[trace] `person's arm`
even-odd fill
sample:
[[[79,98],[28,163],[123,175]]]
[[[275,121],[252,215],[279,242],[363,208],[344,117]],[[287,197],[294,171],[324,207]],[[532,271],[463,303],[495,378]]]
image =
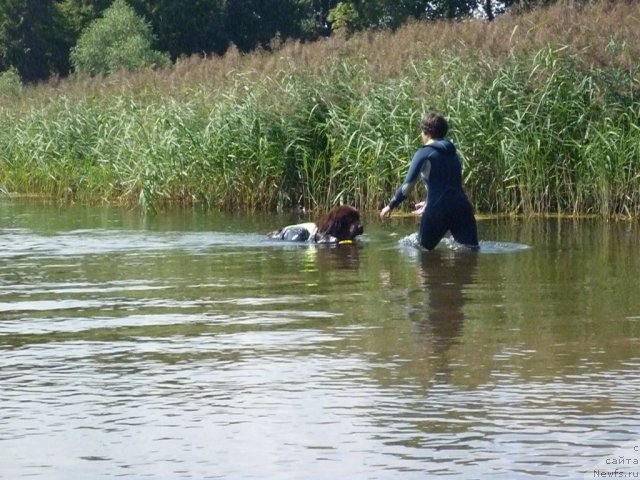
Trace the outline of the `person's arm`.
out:
[[[420,179],[420,173],[424,166],[424,162],[428,160],[424,149],[420,149],[413,157],[407,174],[404,180],[395,193],[388,205],[381,210],[380,215],[382,218],[390,216],[391,211],[397,207],[402,201],[404,201]]]

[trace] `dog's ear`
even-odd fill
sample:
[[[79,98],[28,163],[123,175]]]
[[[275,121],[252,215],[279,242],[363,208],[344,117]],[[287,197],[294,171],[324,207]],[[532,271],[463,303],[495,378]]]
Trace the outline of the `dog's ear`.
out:
[[[332,210],[316,221],[317,228],[317,232],[322,235],[329,234],[331,235],[335,221],[335,210]]]

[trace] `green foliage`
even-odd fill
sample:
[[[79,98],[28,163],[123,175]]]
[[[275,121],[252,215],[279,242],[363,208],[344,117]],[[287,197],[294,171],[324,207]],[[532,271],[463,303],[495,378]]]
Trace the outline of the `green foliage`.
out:
[[[81,33],[91,22],[99,17],[102,12],[111,5],[112,0],[59,0],[56,4],[58,10],[66,22],[66,27],[73,42],[75,44]]]
[[[110,35],[93,32],[93,39],[84,38],[79,52],[70,53],[82,34],[92,22],[105,20],[99,17],[111,4],[113,0],[0,0],[0,71],[14,66],[26,83],[67,76],[73,64],[77,70],[86,67],[86,71],[110,71],[114,68],[136,69],[142,64],[166,64],[166,58],[146,46],[148,41],[157,50],[168,52],[172,60],[193,55],[223,55],[231,45],[244,54],[255,49],[269,50],[283,41],[293,39],[307,42],[330,35],[329,26],[332,22],[334,32],[348,35],[357,31],[382,28],[395,29],[406,23],[407,19],[457,19],[480,13],[491,20],[516,2],[520,9],[540,3],[552,3],[553,0],[366,0],[192,0],[181,2],[173,0],[127,0],[134,11],[148,21],[157,41],[144,34],[128,43],[119,40],[125,54],[118,55],[118,48],[99,56],[95,47],[103,39],[111,46]],[[97,60],[102,55],[113,61]],[[111,25],[113,32],[122,31]]]
[[[430,19],[460,19],[469,16],[476,10],[482,9],[486,3],[493,3],[484,1],[478,2],[475,0],[434,0],[425,3],[425,16]]]
[[[133,71],[146,67],[159,67],[169,65],[169,56],[152,49],[154,38],[150,28],[142,17],[137,16],[132,8],[123,0],[115,0],[111,7],[105,10],[102,17],[91,24],[81,36],[71,54],[71,61],[76,71],[87,73],[92,75],[112,73],[121,70]]]
[[[20,75],[23,80],[30,82],[45,79],[55,74],[65,75],[69,68],[68,52],[70,47],[65,20],[57,8],[57,3],[51,0],[34,1],[30,0],[1,0],[0,5],[0,70],[7,70],[13,67]]]
[[[565,50],[547,47],[528,57],[512,58],[491,76],[483,71],[479,81],[460,76],[460,64],[451,65],[442,73],[453,81],[445,86],[448,92],[444,109],[455,118],[456,131],[460,133],[460,149],[465,154],[467,182],[481,211],[524,213],[628,214],[630,209],[638,209],[638,194],[621,186],[638,183],[640,173],[637,149],[631,148],[631,138],[638,142],[638,131],[630,127],[629,118],[639,121],[640,101],[631,88],[619,90],[631,77],[614,85],[607,70],[592,68],[585,70],[579,68]]]
[[[208,53],[223,54],[229,45],[228,31],[226,27],[225,9],[228,4],[223,0],[191,0],[187,2],[132,0],[132,4],[137,12],[143,13],[145,17],[149,19],[158,38],[158,46],[163,50],[168,52],[174,59],[184,55]]]
[[[354,32],[359,27],[359,16],[357,11],[353,5],[349,2],[340,2],[329,12],[328,19],[332,26],[332,31],[338,34],[348,35]]]
[[[541,15],[535,12],[514,22],[539,25],[534,42],[513,32],[530,32],[496,21],[483,38],[486,23],[432,26],[427,31],[421,23],[397,31],[353,36],[348,42],[336,39],[307,46],[285,44],[276,55],[261,53],[203,60],[188,59],[170,71],[121,76],[104,81],[81,79],[52,88],[25,89],[15,101],[0,98],[0,190],[92,201],[120,201],[154,210],[169,202],[204,205],[223,210],[272,210],[293,207],[329,208],[341,200],[366,209],[377,209],[387,200],[405,173],[410,158],[419,145],[418,124],[423,111],[440,110],[450,118],[452,136],[462,156],[466,186],[480,212],[527,214],[554,213],[640,216],[640,104],[636,39],[637,5],[622,5],[617,11],[609,6],[587,16],[558,8]],[[566,33],[573,43],[556,46],[558,38],[540,31]]]
[[[0,96],[10,97],[14,97],[18,95],[22,90],[22,85],[19,74],[15,68],[11,68],[6,71],[0,73]]]
[[[109,97],[72,101],[59,97],[45,108],[18,115],[7,113],[0,119],[0,142],[9,153],[0,178],[0,184],[7,190],[46,192],[50,195],[92,199],[116,199],[154,209],[166,202],[203,203],[215,209],[270,210],[299,206],[328,208],[341,200],[374,210],[385,202],[404,174],[410,158],[418,145],[418,122],[423,111],[434,109],[445,111],[450,116],[453,136],[463,157],[466,186],[481,212],[640,215],[640,101],[631,88],[624,89],[636,73],[613,77],[603,69],[580,70],[565,51],[546,48],[529,57],[511,58],[496,71],[487,64],[470,68],[457,58],[424,61],[403,77],[376,82],[365,61],[338,61],[327,75],[311,79],[284,72],[256,83],[239,76],[233,88],[213,93],[205,83],[181,101],[157,92],[144,100],[125,92]]]

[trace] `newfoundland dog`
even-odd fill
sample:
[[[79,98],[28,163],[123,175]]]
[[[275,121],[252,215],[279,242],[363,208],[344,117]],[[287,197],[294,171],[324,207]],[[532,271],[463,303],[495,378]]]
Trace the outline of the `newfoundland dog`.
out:
[[[351,206],[346,205],[342,205],[331,210],[324,216],[315,222],[305,223],[287,226],[279,230],[267,234],[268,238],[281,240],[320,243],[352,243],[357,235],[362,235],[364,230],[360,220],[360,215],[357,209]]]

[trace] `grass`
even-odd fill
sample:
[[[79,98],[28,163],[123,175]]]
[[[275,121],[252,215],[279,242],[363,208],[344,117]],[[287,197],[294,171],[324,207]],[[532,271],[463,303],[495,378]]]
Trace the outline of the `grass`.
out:
[[[105,79],[75,77],[21,89],[19,94],[0,96],[0,190],[86,202],[117,202],[155,210],[173,202],[230,211],[281,210],[298,206],[325,209],[344,201],[366,210],[378,209],[387,201],[405,173],[409,159],[418,146],[418,123],[423,112],[436,108],[447,115],[465,166],[465,184],[480,213],[640,216],[640,66],[640,6],[635,2],[604,2],[581,6],[564,3],[516,15],[507,15],[490,24],[475,21],[406,26],[395,32],[367,32],[347,40],[335,38],[313,44],[285,43],[272,53],[260,52],[243,56],[232,50],[223,57],[183,59],[167,71],[115,75]]]

